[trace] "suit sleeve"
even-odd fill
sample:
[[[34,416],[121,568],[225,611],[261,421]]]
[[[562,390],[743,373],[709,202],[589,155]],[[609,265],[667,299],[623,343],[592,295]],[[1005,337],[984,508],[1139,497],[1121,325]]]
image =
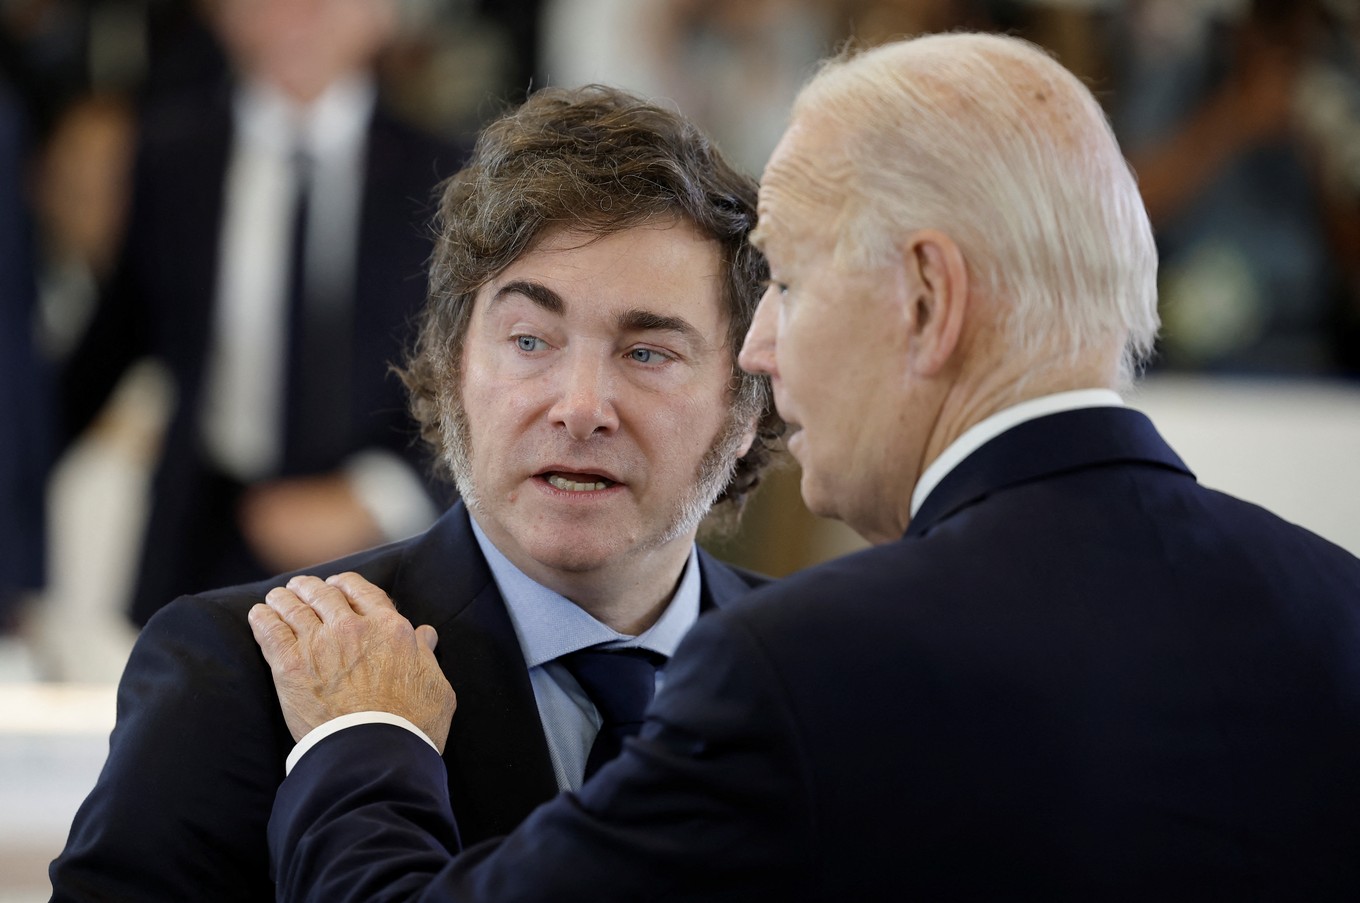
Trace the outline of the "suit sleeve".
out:
[[[501,901],[706,900],[796,899],[816,892],[813,794],[785,694],[751,634],[719,613],[703,618],[679,649],[641,735],[577,794],[563,794],[541,807],[512,835],[458,851],[450,839],[456,835],[439,757],[413,734],[384,724],[355,727],[327,738],[300,760],[279,791],[269,829],[280,901],[430,900]]]
[[[137,641],[119,686],[117,722],[110,739],[109,756],[93,791],[78,810],[66,849],[52,865],[53,900],[223,901],[272,899],[265,829],[290,742],[272,687],[268,669],[254,647],[243,613],[198,599],[180,599],[151,620]]]

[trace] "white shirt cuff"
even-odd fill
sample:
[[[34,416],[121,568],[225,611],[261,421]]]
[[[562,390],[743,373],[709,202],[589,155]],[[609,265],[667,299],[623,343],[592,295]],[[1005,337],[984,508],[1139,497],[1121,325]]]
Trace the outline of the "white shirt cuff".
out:
[[[326,722],[307,733],[297,744],[286,759],[285,768],[285,775],[289,774],[301,757],[319,742],[329,736],[347,728],[363,724],[389,724],[406,729],[416,734],[438,753],[438,748],[430,738],[419,728],[407,719],[390,713],[375,711],[366,711],[343,715]]]
[[[387,540],[403,539],[424,531],[438,518],[439,512],[427,493],[419,475],[407,462],[395,454],[384,450],[370,450],[355,454],[345,461],[344,470],[354,492]]]

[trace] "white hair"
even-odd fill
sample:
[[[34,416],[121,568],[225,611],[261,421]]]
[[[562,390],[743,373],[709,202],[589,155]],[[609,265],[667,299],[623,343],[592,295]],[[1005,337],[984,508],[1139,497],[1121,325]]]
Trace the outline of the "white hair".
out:
[[[1150,353],[1157,333],[1156,256],[1151,227],[1135,181],[1100,106],[1085,85],[1042,50],[1013,36],[957,33],[919,37],[829,61],[801,91],[793,115],[813,114],[843,136],[844,161],[831,161],[822,172],[845,172],[836,251],[840,263],[871,267],[888,263],[899,250],[899,241],[915,229],[938,228],[960,245],[972,280],[1002,307],[1004,328],[1015,349],[1039,362],[1056,354],[1069,359],[1120,343],[1123,348],[1120,376],[1126,383]]]

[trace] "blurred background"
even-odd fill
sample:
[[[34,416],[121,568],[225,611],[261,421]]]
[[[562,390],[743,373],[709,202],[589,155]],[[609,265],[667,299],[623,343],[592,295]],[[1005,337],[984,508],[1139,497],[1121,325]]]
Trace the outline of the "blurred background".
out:
[[[420,177],[384,190],[415,200],[454,168],[480,125],[543,84],[616,83],[674,103],[698,121],[736,163],[757,176],[783,127],[792,97],[819,59],[843,44],[963,27],[1021,34],[1047,47],[1089,84],[1104,104],[1139,179],[1159,240],[1164,331],[1157,359],[1129,402],[1149,412],[1203,482],[1264,505],[1360,553],[1360,0],[391,0],[391,17],[368,24],[375,0],[0,0],[0,448],[0,902],[47,899],[46,868],[102,761],[113,716],[113,686],[144,614],[128,614],[146,574],[140,565],[145,538],[165,508],[199,492],[168,488],[178,423],[214,422],[226,449],[250,430],[199,384],[221,375],[194,363],[221,350],[189,327],[149,321],[157,310],[198,310],[222,332],[212,301],[255,270],[248,240],[228,257],[241,273],[210,272],[192,249],[233,227],[202,197],[166,190],[211,158],[226,167],[223,147],[187,142],[225,113],[241,83],[270,82],[300,97],[326,93],[346,66],[361,68],[383,111],[410,137],[388,166]],[[448,494],[411,492],[411,474],[356,445],[353,458],[298,470],[224,464],[252,561],[275,571],[419,529]],[[808,516],[798,498],[798,472],[787,466],[756,497],[739,536],[710,544],[737,562],[778,576],[861,545],[845,528]],[[332,504],[341,485],[411,502],[398,511],[375,505],[322,548],[292,548],[269,527],[271,507]],[[330,272],[365,273],[369,237],[361,230],[322,262]],[[420,292],[419,256],[374,245],[373,253],[408,261],[387,292]],[[164,291],[148,283],[147,272],[183,271],[184,284]],[[212,183],[245,192],[236,169]],[[171,236],[148,250],[146,233]]]

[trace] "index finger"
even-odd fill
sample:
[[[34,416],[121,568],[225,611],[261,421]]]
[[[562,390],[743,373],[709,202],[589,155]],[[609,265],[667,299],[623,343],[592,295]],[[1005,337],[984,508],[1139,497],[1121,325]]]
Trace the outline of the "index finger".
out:
[[[396,608],[389,596],[380,588],[355,572],[344,572],[327,577],[326,583],[342,591],[348,598],[355,611],[366,616],[385,611],[395,612]]]

